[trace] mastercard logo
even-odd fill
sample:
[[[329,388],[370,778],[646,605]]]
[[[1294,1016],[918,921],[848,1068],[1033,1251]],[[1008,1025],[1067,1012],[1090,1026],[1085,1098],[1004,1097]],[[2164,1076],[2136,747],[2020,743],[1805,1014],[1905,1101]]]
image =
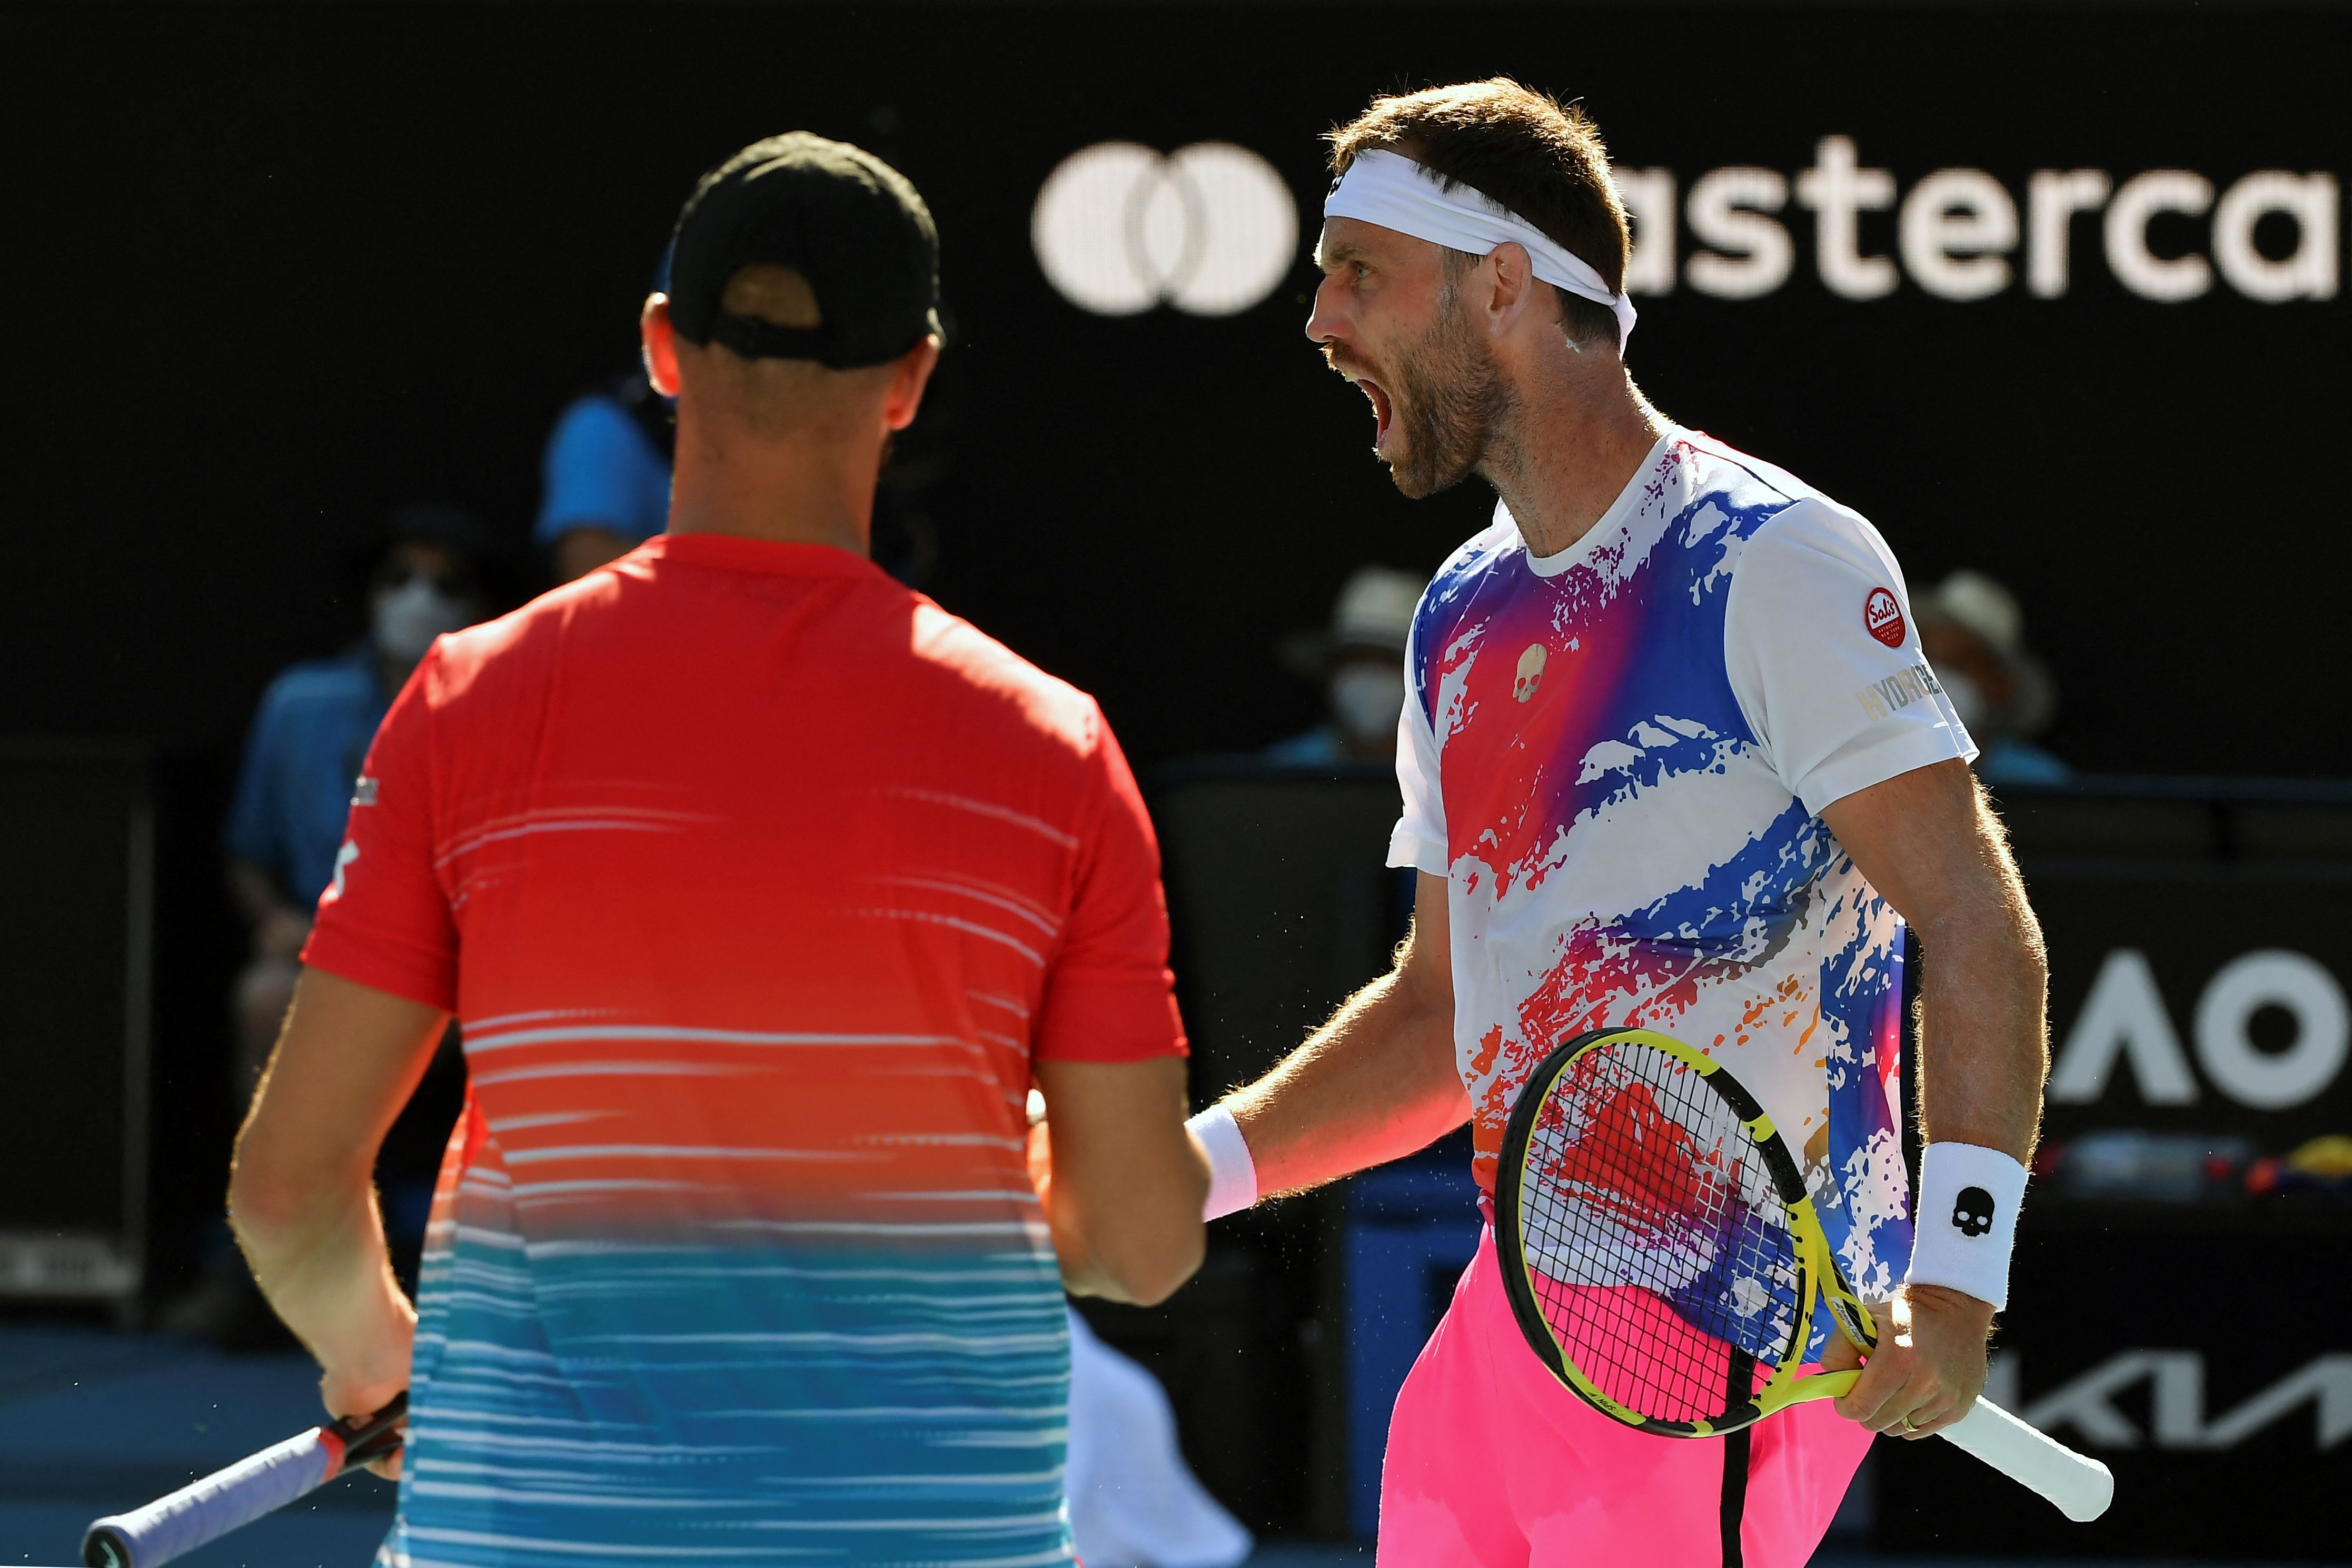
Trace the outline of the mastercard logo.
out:
[[[1032,240],[1041,268],[1057,291],[1080,309],[1103,316],[1135,315],[1165,304],[1190,315],[1219,318],[1248,310],[1267,299],[1298,261],[1300,230],[1297,201],[1281,175],[1258,153],[1228,142],[1201,142],[1165,154],[1133,142],[1109,142],[1081,149],[1057,165],[1041,190],[1032,215]]]

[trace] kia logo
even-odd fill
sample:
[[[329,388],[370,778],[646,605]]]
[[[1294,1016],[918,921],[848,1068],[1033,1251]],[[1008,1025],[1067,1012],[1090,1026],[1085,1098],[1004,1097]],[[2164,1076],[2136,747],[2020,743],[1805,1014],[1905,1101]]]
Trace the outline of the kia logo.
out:
[[[1259,154],[1230,142],[1200,142],[1166,154],[1131,142],[1107,142],[1084,148],[1063,161],[1045,181],[1033,212],[1032,239],[1043,272],[1064,297],[1083,310],[1107,317],[1138,314],[1163,303],[1197,317],[1231,316],[1268,298],[1297,260],[1299,236],[1297,201],[1279,174]]]
[[[2205,1358],[2198,1350],[2145,1349],[2122,1352],[2028,1403],[2020,1398],[2021,1370],[2017,1352],[2003,1352],[1991,1358],[1984,1396],[2019,1412],[2021,1420],[2049,1432],[2071,1426],[2090,1446],[2130,1449],[2147,1446],[2174,1450],[2228,1450],[2305,1406],[2315,1407],[2315,1447],[2325,1453],[2352,1437],[2352,1353],[2325,1352],[2231,1409],[2209,1419],[2206,1411],[2208,1380]],[[2145,1435],[2135,1423],[2136,1406],[2147,1409],[2149,1429]],[[2145,1386],[2145,1400],[2114,1401]]]

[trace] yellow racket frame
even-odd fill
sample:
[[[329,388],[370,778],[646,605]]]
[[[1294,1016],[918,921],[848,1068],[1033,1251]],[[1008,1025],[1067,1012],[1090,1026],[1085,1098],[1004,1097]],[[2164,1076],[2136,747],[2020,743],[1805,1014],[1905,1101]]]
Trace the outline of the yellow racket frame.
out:
[[[1707,1437],[1738,1430],[1795,1404],[1843,1394],[1860,1374],[1850,1370],[1800,1378],[1796,1372],[1819,1302],[1825,1301],[1846,1336],[1865,1352],[1874,1348],[1878,1331],[1868,1308],[1852,1290],[1839,1268],[1797,1164],[1760,1102],[1721,1065],[1671,1036],[1638,1027],[1582,1033],[1552,1051],[1530,1076],[1513,1110],[1501,1150],[1496,1205],[1496,1237],[1505,1286],[1522,1331],[1538,1357],[1562,1384],[1602,1414],[1640,1430],[1675,1437]],[[1784,1205],[1796,1252],[1798,1310],[1790,1340],[1769,1380],[1748,1401],[1717,1420],[1690,1422],[1662,1420],[1630,1409],[1600,1389],[1570,1358],[1542,1313],[1520,1234],[1519,1208],[1537,1114],[1554,1084],[1584,1055],[1631,1043],[1663,1052],[1706,1080],[1744,1125]]]

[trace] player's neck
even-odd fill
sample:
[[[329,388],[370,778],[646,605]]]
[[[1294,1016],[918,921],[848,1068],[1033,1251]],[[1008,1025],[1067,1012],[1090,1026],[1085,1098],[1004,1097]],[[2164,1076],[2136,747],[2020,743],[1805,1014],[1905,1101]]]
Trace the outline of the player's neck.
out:
[[[667,531],[674,533],[712,533],[785,542],[821,544],[868,555],[875,486],[881,458],[880,441],[856,441],[712,439],[680,421]]]
[[[1609,511],[1668,425],[1621,369],[1598,386],[1558,382],[1522,391],[1517,409],[1478,469],[1506,503],[1532,555],[1553,556],[1575,544]]]

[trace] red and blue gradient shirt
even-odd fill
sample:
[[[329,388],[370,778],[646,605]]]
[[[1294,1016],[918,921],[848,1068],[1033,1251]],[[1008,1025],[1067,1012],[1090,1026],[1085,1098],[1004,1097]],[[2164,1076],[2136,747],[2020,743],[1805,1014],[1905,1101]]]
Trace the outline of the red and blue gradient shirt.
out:
[[[1057,1269],[1024,1162],[1024,1103],[1036,1058],[1125,1062],[1181,1053],[1155,840],[1131,774],[1095,704],[845,551],[710,535],[668,535],[499,621],[442,638],[394,704],[373,747],[306,962],[350,980],[454,1012],[463,1026],[470,1099],[442,1171],[421,1286],[408,1456],[387,1563],[496,1565],[698,1560],[1040,1564],[1070,1561],[1061,1501],[1068,1353]]]

